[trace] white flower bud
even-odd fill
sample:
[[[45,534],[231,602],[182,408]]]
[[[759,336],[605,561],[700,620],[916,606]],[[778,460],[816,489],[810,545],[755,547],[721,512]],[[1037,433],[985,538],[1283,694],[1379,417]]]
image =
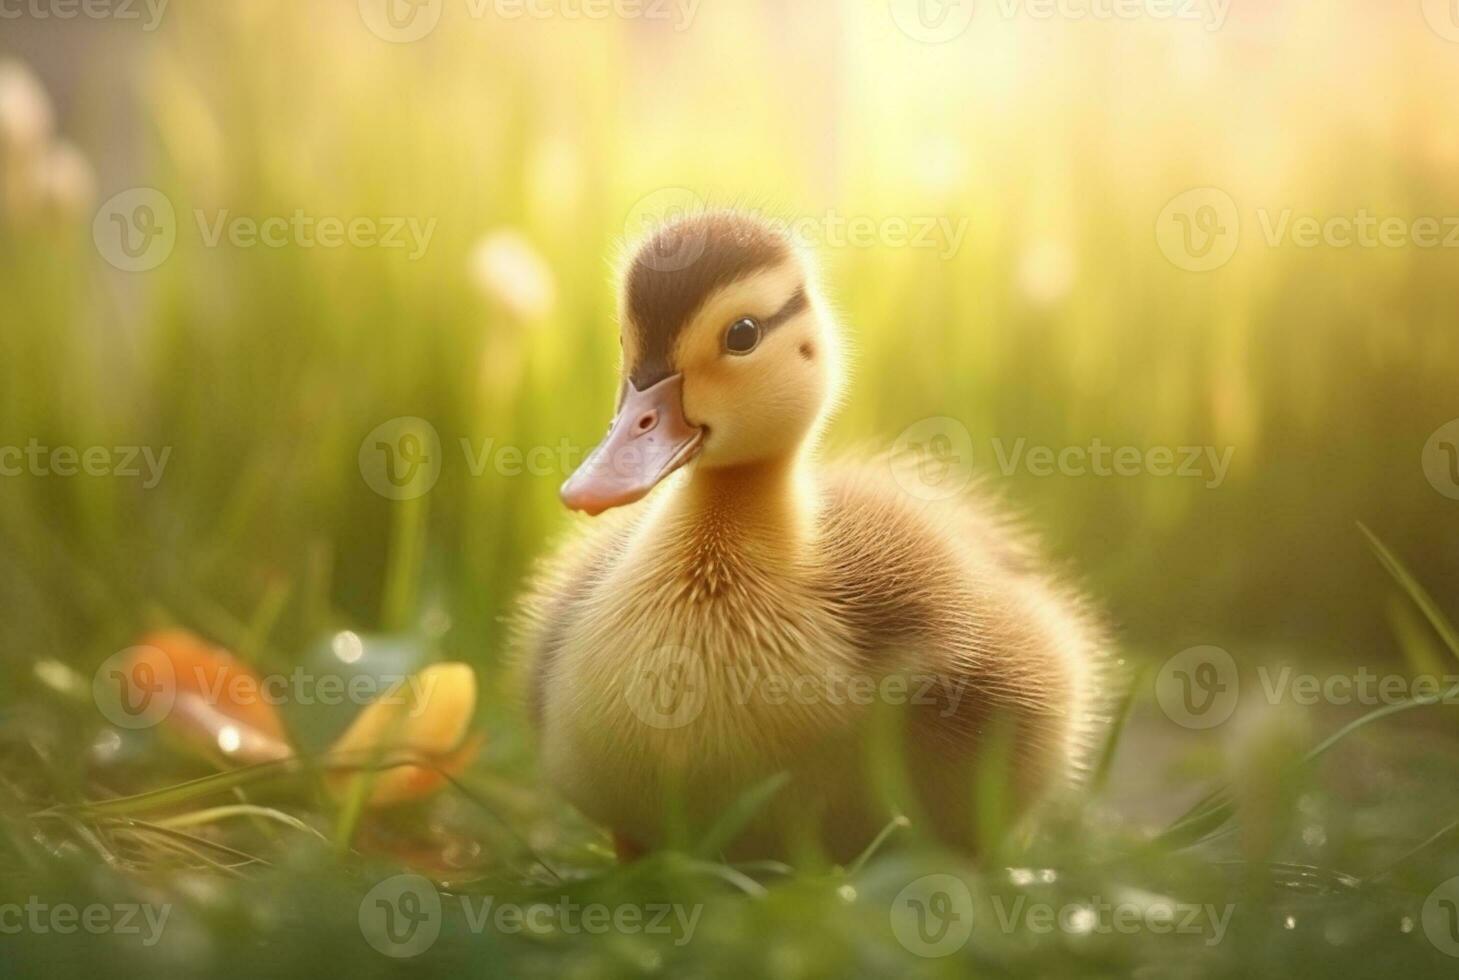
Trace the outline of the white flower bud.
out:
[[[500,305],[513,315],[524,320],[536,320],[547,316],[555,306],[556,290],[551,269],[532,245],[518,232],[501,228],[484,237],[472,251],[469,260],[469,271],[472,281],[486,298]]]

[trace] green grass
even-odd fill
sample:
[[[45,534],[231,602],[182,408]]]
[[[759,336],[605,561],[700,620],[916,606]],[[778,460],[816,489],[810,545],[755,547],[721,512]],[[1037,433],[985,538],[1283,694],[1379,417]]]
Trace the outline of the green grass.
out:
[[[362,29],[352,2],[309,9],[277,0],[240,5],[176,4],[153,36],[87,23],[7,25],[0,54],[30,61],[58,100],[59,130],[92,160],[99,201],[139,184],[160,189],[179,214],[179,244],[160,268],[126,275],[103,262],[91,240],[92,207],[54,214],[0,208],[0,445],[170,447],[165,477],[0,477],[0,903],[146,903],[172,909],[155,947],[123,935],[0,934],[0,975],[273,973],[772,976],[1440,976],[1453,964],[1424,937],[1424,898],[1459,870],[1453,705],[1246,710],[1211,733],[1181,729],[1155,705],[1154,679],[1167,657],[1197,643],[1227,647],[1243,668],[1283,663],[1326,672],[1453,673],[1457,523],[1420,466],[1424,441],[1455,414],[1451,258],[1440,251],[1266,248],[1252,230],[1228,267],[1200,276],[1167,263],[1150,233],[1164,202],[1191,186],[1225,187],[1256,229],[1255,208],[1418,215],[1459,212],[1447,143],[1454,69],[1417,22],[1392,21],[1394,64],[1369,52],[1358,6],[1261,24],[1272,51],[1220,32],[1178,73],[1157,36],[1050,29],[1038,37],[923,48],[898,37],[880,5],[841,4],[812,23],[705,6],[694,28],[671,36],[630,23],[453,21],[419,45],[387,45]],[[851,868],[832,867],[809,846],[793,865],[724,866],[717,848],[779,785],[752,791],[705,837],[622,868],[604,835],[545,794],[536,776],[502,624],[531,564],[569,524],[554,495],[565,471],[474,473],[462,446],[590,447],[611,408],[616,361],[611,264],[644,196],[668,186],[793,214],[966,220],[957,254],[888,246],[820,248],[824,282],[852,347],[853,378],[829,440],[835,451],[884,449],[915,420],[949,414],[969,427],[976,462],[1109,609],[1136,684],[1087,800],[994,840],[975,862],[897,823]],[[363,672],[463,659],[478,670],[484,753],[434,800],[384,817],[339,808],[311,763],[217,775],[156,732],[116,732],[89,699],[92,672],[151,625],[189,626],[268,672],[319,663],[341,629],[364,637]],[[285,217],[301,207],[314,216],[396,216],[437,223],[419,261],[397,250],[206,247],[193,213]],[[999,475],[993,441],[1060,447],[1105,445],[1232,447],[1226,481]],[[484,900],[700,909],[692,938],[472,927]],[[1164,899],[1232,910],[1222,936],[1001,928],[1010,909],[1112,901],[1143,909]],[[441,937],[421,956],[397,964],[367,943],[358,915],[375,884],[408,870],[430,874],[444,898]],[[428,419],[444,445],[440,483],[415,502],[384,500],[361,479],[360,444],[376,426],[403,415]],[[972,939],[944,959],[914,956],[891,927],[904,887],[940,873],[961,878],[973,904]],[[531,316],[473,281],[470,255],[483,234],[502,227],[522,236],[550,271],[555,301]],[[348,720],[348,711],[289,706],[285,720],[313,763]],[[977,786],[991,826],[1000,814],[1002,773],[987,771]],[[891,751],[867,778],[893,786],[901,775]]]

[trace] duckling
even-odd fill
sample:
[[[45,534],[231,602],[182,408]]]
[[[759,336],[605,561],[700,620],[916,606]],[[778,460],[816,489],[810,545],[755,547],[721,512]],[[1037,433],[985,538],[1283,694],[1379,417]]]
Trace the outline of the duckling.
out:
[[[581,811],[610,829],[625,856],[661,845],[685,827],[703,829],[749,791],[782,771],[791,779],[723,851],[730,857],[786,856],[811,840],[838,860],[857,854],[900,812],[916,813],[946,841],[976,847],[975,774],[996,755],[1007,768],[1020,812],[1076,783],[1088,766],[1105,708],[1107,638],[1087,599],[1046,569],[1032,541],[980,492],[942,501],[903,489],[896,459],[823,463],[815,450],[844,384],[839,334],[806,257],[776,225],[738,211],[708,211],[662,226],[636,249],[620,278],[621,380],[614,419],[607,436],[561,488],[564,504],[594,517],[538,568],[516,619],[518,649],[528,662],[529,703],[546,780]],[[890,715],[908,778],[901,796],[874,780],[869,756]]]

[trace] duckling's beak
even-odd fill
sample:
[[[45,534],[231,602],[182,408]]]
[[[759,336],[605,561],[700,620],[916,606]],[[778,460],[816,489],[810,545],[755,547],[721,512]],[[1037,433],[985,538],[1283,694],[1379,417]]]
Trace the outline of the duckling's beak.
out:
[[[704,438],[704,429],[690,424],[684,416],[682,401],[683,374],[674,374],[640,392],[629,380],[608,435],[563,485],[559,494],[569,508],[596,515],[608,509],[634,502],[646,495],[656,484],[696,455]]]

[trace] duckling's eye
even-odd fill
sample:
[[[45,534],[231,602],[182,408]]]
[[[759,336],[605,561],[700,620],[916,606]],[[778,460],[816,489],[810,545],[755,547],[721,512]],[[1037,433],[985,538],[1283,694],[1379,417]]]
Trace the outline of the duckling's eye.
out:
[[[757,347],[762,335],[761,327],[756,321],[750,318],[742,318],[731,325],[728,329],[725,336],[725,348],[728,352],[739,355],[747,354]]]

